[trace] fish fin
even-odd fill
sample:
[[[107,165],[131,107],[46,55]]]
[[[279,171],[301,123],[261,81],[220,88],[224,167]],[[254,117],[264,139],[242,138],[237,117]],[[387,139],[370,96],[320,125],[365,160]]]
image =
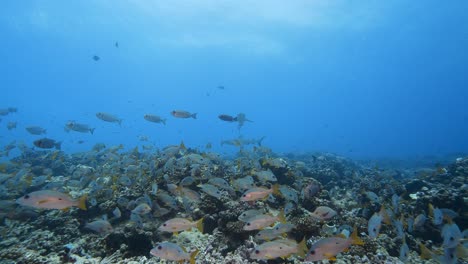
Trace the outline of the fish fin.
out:
[[[70,208],[71,207],[68,207],[61,209],[63,212],[68,212]]]
[[[425,259],[431,259],[433,255],[433,254],[424,244],[420,242],[419,244],[420,250],[421,251],[420,258]]]
[[[182,140],[179,146],[180,149],[182,150],[186,150],[187,149],[183,141]]]
[[[118,119],[118,123],[120,127],[121,126],[123,119]]]
[[[274,184],[272,187],[273,194],[280,196],[282,196],[282,195],[279,188],[280,188],[280,185],[278,184]]]
[[[91,134],[93,134],[95,129],[96,128],[91,128],[89,129]]]
[[[339,235],[338,233],[335,237],[346,239],[347,238],[345,234],[341,233]]]
[[[429,216],[433,216],[434,215],[433,212],[434,208],[432,204],[430,202],[428,206],[429,208]]]
[[[163,123],[163,125],[166,125],[166,120],[168,119],[161,119],[161,123]]]
[[[203,233],[204,228],[203,224],[204,218],[199,219],[196,223],[196,226],[200,233]]]
[[[285,223],[287,222],[284,212],[284,210],[282,210],[278,215],[278,221],[282,222],[280,223]]]
[[[197,119],[197,113],[194,113],[190,116],[194,119]]]
[[[328,253],[324,253],[324,256],[329,260],[336,261],[336,259],[335,255]]]
[[[365,244],[363,240],[358,237],[357,232],[357,228],[355,225],[354,230],[350,237],[351,241],[352,244],[357,245],[363,245]]]
[[[304,258],[306,253],[308,250],[306,243],[306,241],[305,236],[298,245],[297,248],[297,253],[298,251],[297,255],[301,258]]]
[[[62,142],[60,141],[61,142],[57,142],[55,143],[55,147],[57,150],[61,150],[61,146]]]
[[[174,232],[173,233],[174,236],[178,236],[178,232],[176,231]]]
[[[45,203],[49,201],[46,199],[42,200],[41,200],[36,203],[39,204],[39,205]]]
[[[80,198],[79,198],[77,207],[81,209],[82,210],[87,210],[86,204],[87,196],[86,194],[84,195]]]
[[[190,255],[190,264],[195,264],[195,262],[196,264],[195,259],[199,252],[199,250],[197,250],[193,251]]]

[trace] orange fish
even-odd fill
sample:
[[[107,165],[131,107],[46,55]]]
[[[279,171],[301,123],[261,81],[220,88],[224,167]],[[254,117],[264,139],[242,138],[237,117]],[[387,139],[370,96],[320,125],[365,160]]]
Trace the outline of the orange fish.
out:
[[[307,261],[318,261],[326,259],[335,260],[335,256],[340,253],[344,251],[352,245],[363,245],[364,243],[357,235],[357,230],[356,228],[349,238],[338,237],[340,236],[325,238],[321,239],[314,244],[313,244],[308,253],[305,259]]]
[[[255,187],[248,190],[242,195],[241,200],[242,201],[255,201],[263,199],[267,199],[268,195],[272,194],[272,193],[276,194],[280,194],[279,189],[279,184],[274,184],[271,189],[267,189],[263,187]]]
[[[70,207],[77,207],[83,210],[86,210],[86,195],[77,200],[73,200],[72,198],[65,194],[57,191],[49,190],[42,190],[29,193],[20,198],[16,200],[16,204],[17,203],[24,206],[28,206],[43,209],[60,209],[64,210]]]

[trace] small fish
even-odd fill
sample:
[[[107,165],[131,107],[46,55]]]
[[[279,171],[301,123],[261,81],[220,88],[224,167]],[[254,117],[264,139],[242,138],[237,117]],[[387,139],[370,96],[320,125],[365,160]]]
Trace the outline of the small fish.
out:
[[[441,232],[441,236],[443,239],[442,247],[446,248],[455,248],[460,242],[462,238],[462,233],[459,228],[455,223],[449,223],[444,225]]]
[[[84,133],[88,133],[88,132],[92,134],[94,133],[95,128],[92,128],[85,124],[78,123],[73,121],[71,121],[65,124],[65,131],[67,132],[71,130],[78,132]]]
[[[444,216],[442,212],[439,208],[434,208],[432,204],[429,204],[429,214],[432,218],[434,226],[435,225],[441,225],[443,221],[444,217]]]
[[[288,232],[289,232],[296,227],[292,224],[288,223],[277,223],[276,225],[271,228],[261,230],[255,237],[256,239],[265,240],[269,241]]]
[[[144,117],[144,119],[150,122],[157,123],[162,123],[162,124],[166,125],[166,119],[161,118],[160,116],[149,114],[145,114]]]
[[[33,143],[36,147],[46,149],[50,149],[55,147],[58,150],[62,149],[61,148],[61,142],[58,142],[52,139],[46,138],[43,138],[33,141]]]
[[[159,231],[166,232],[171,232],[176,234],[178,232],[188,230],[192,228],[197,228],[201,234],[202,232],[203,234],[203,218],[202,218],[197,221],[191,221],[187,219],[181,218],[174,218],[169,220],[168,220],[161,225],[158,229]]]
[[[178,208],[178,206],[177,202],[173,197],[168,194],[163,192],[159,192],[157,195],[158,199],[165,205],[173,209],[177,210]]]
[[[256,215],[248,219],[248,220],[244,226],[243,225],[243,230],[249,231],[254,230],[259,230],[264,228],[268,226],[270,226],[276,222],[286,223],[286,219],[283,211],[281,211],[278,215],[274,216],[267,214]]]
[[[196,186],[199,187],[200,187],[202,191],[208,194],[209,195],[214,197],[218,199],[221,199],[222,195],[222,193],[216,186],[209,184],[200,184]]]
[[[398,194],[393,194],[391,200],[392,198],[392,202],[393,212],[396,214],[398,214],[399,210],[400,196],[396,195]]]
[[[256,215],[260,215],[264,213],[262,210],[253,209],[245,211],[238,216],[238,220],[245,222],[248,222],[250,218],[254,217]]]
[[[70,207],[77,207],[83,210],[86,210],[86,196],[81,197],[80,199],[76,200],[71,199],[68,195],[56,191],[48,190],[40,190],[42,191],[37,191],[27,194],[22,197],[17,199],[15,202],[21,205],[26,206],[43,209],[67,209]]]
[[[231,115],[222,114],[218,116],[218,118],[224,121],[230,122],[234,122],[237,121],[237,117],[229,116]]]
[[[366,197],[373,203],[380,203],[380,200],[379,196],[375,193],[370,191],[366,191],[368,192],[365,192]]]
[[[177,118],[191,118],[196,119],[197,117],[197,113],[191,113],[187,111],[179,110],[174,110],[170,112],[171,115]]]
[[[374,213],[372,217],[369,219],[368,224],[368,233],[369,237],[374,238],[376,238],[379,234],[382,223],[383,217],[380,213]]]
[[[151,211],[151,207],[146,203],[141,203],[135,208],[131,211],[132,213],[133,214],[144,215],[150,212]]]
[[[280,239],[282,240],[277,240],[269,242],[264,243],[255,247],[250,256],[251,259],[269,260],[269,259],[284,258],[289,256],[295,254],[302,258],[304,257],[306,252],[307,252],[307,248],[305,238],[299,244],[295,240],[285,239]]]
[[[254,122],[251,120],[247,119],[245,114],[243,113],[239,113],[236,117],[236,118],[238,122],[238,127],[239,129],[243,126],[245,122]]]
[[[91,58],[95,61],[99,61],[100,59],[100,57],[96,55],[95,55]]]
[[[254,187],[254,181],[253,177],[249,176],[247,176],[242,178],[241,178],[231,181],[231,184],[236,190],[241,191],[247,190]]]
[[[106,220],[97,220],[86,224],[84,227],[100,234],[105,234],[112,233],[113,231],[113,229],[110,223]]]
[[[120,218],[122,214],[121,213],[120,209],[117,207],[113,210],[113,214],[116,219]]]
[[[115,42],[114,46],[117,48],[119,48],[119,42]]]
[[[312,182],[313,183],[309,183],[306,187],[305,186],[301,192],[301,197],[304,199],[309,199],[313,197],[318,193],[320,192],[320,185]]]
[[[427,219],[426,215],[422,214],[420,214],[414,219],[413,228],[415,230],[416,230],[423,227]]]
[[[195,258],[198,254],[198,250],[192,251],[194,252],[189,253],[182,247],[174,243],[169,242],[165,241],[158,244],[155,248],[151,249],[150,254],[154,256],[159,257],[163,259],[182,262],[182,261],[187,260],[191,263],[189,264],[195,264]]]
[[[98,112],[97,114],[96,112],[96,117],[101,120],[108,122],[121,124],[123,120],[111,114],[103,112]]]
[[[263,171],[255,172],[255,176],[263,183],[270,182],[276,182],[277,180],[276,176],[275,176],[271,170],[265,170]]]
[[[364,243],[357,235],[357,231],[355,227],[354,231],[349,238],[337,237],[324,238],[320,240],[313,244],[305,258],[306,261],[318,261],[326,259],[332,260],[336,260],[335,256],[348,248],[352,245],[364,245]]]
[[[280,195],[279,189],[279,185],[275,184],[269,189],[262,187],[255,187],[248,190],[243,194],[240,200],[243,201],[254,201],[267,199],[267,197],[271,194],[275,194]]]
[[[288,186],[284,185],[282,185],[279,189],[282,196],[288,201],[292,201],[297,204],[298,202],[298,196],[295,190],[292,188]]]
[[[47,133],[46,129],[43,128],[38,126],[29,126],[25,128],[30,134],[37,135],[45,134]]]
[[[15,129],[17,126],[17,122],[9,122],[7,125],[7,129],[10,130]]]
[[[406,240],[404,236],[403,238],[403,242],[400,248],[399,254],[399,258],[402,262],[406,262],[408,258],[409,248],[406,242]]]
[[[311,217],[317,220],[322,221],[328,220],[332,218],[337,215],[337,212],[329,207],[325,206],[319,206],[311,213]]]

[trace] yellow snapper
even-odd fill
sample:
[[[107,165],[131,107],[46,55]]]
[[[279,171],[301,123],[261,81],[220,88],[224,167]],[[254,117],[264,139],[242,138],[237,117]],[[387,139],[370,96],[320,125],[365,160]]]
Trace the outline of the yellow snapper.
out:
[[[262,229],[273,224],[278,221],[282,223],[286,223],[286,221],[285,216],[283,211],[282,211],[276,216],[274,216],[267,214],[256,215],[248,219],[248,220],[242,229],[247,231],[256,230]]]
[[[65,194],[57,191],[49,190],[40,190],[42,191],[37,191],[27,194],[22,197],[17,199],[16,202],[21,205],[26,206],[43,209],[67,209],[70,207],[77,207],[83,210],[86,210],[86,195],[77,200],[73,200],[72,198]]]
[[[294,240],[286,239],[282,239],[278,240],[267,242],[257,246],[250,255],[250,259],[259,259],[263,260],[268,259],[274,259],[279,257],[284,258],[288,257],[293,254],[298,254],[302,259],[307,251],[306,242],[304,238],[299,244]]]
[[[241,200],[242,201],[255,201],[263,199],[265,199],[272,193],[280,195],[279,189],[279,185],[275,184],[269,189],[262,187],[255,187],[248,190],[242,195]]]
[[[158,229],[159,231],[176,233],[180,231],[184,231],[193,228],[191,227],[196,227],[202,234],[203,232],[203,218],[202,218],[197,221],[191,221],[187,219],[183,218],[174,218],[169,220],[168,220],[161,225]]]
[[[192,251],[194,252],[189,253],[183,248],[176,244],[169,242],[165,241],[157,245],[155,248],[151,249],[150,254],[159,257],[163,259],[175,261],[180,261],[189,260],[190,264],[195,264],[195,258],[198,253],[198,250]]]
[[[357,236],[357,232],[356,228],[349,238],[338,237],[340,236],[325,238],[321,239],[314,244],[313,244],[308,253],[305,259],[307,261],[318,261],[326,259],[335,260],[335,256],[348,248],[352,245],[364,245],[364,242]]]

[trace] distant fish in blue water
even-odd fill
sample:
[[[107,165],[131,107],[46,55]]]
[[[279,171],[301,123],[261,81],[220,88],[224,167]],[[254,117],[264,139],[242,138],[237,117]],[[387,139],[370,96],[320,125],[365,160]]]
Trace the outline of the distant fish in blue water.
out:
[[[118,123],[120,126],[122,122],[122,119],[119,118],[114,115],[108,113],[102,112],[98,112],[97,114],[96,112],[96,117],[100,119],[101,120],[108,122],[114,123]]]
[[[197,113],[191,113],[187,111],[181,110],[172,110],[170,114],[175,117],[180,118],[191,118],[196,119],[197,117]]]
[[[25,128],[30,134],[37,135],[45,134],[47,133],[46,129],[43,128],[38,126],[29,126]]]
[[[117,48],[119,48],[119,42],[115,42],[114,46]]]
[[[96,55],[95,55],[91,58],[95,61],[99,61],[100,59],[100,57]]]
[[[71,130],[78,132],[84,133],[88,133],[88,132],[92,134],[94,133],[95,128],[92,128],[85,124],[81,124],[73,121],[69,121],[71,122],[66,123],[64,128],[66,132],[69,132]]]
[[[60,150],[61,148],[61,142],[58,142],[52,139],[46,138],[40,138],[42,139],[35,140],[33,143],[36,147],[46,149],[50,149],[55,147],[56,149]]]
[[[10,130],[15,129],[17,126],[17,122],[9,122],[7,125],[7,129]]]
[[[144,119],[150,122],[157,123],[161,123],[165,125],[166,125],[166,120],[165,118],[161,118],[160,116],[149,114],[145,114],[144,117]]]
[[[237,117],[234,117],[230,115],[224,114],[222,114],[218,116],[218,118],[224,121],[230,122],[234,122],[237,121]]]

